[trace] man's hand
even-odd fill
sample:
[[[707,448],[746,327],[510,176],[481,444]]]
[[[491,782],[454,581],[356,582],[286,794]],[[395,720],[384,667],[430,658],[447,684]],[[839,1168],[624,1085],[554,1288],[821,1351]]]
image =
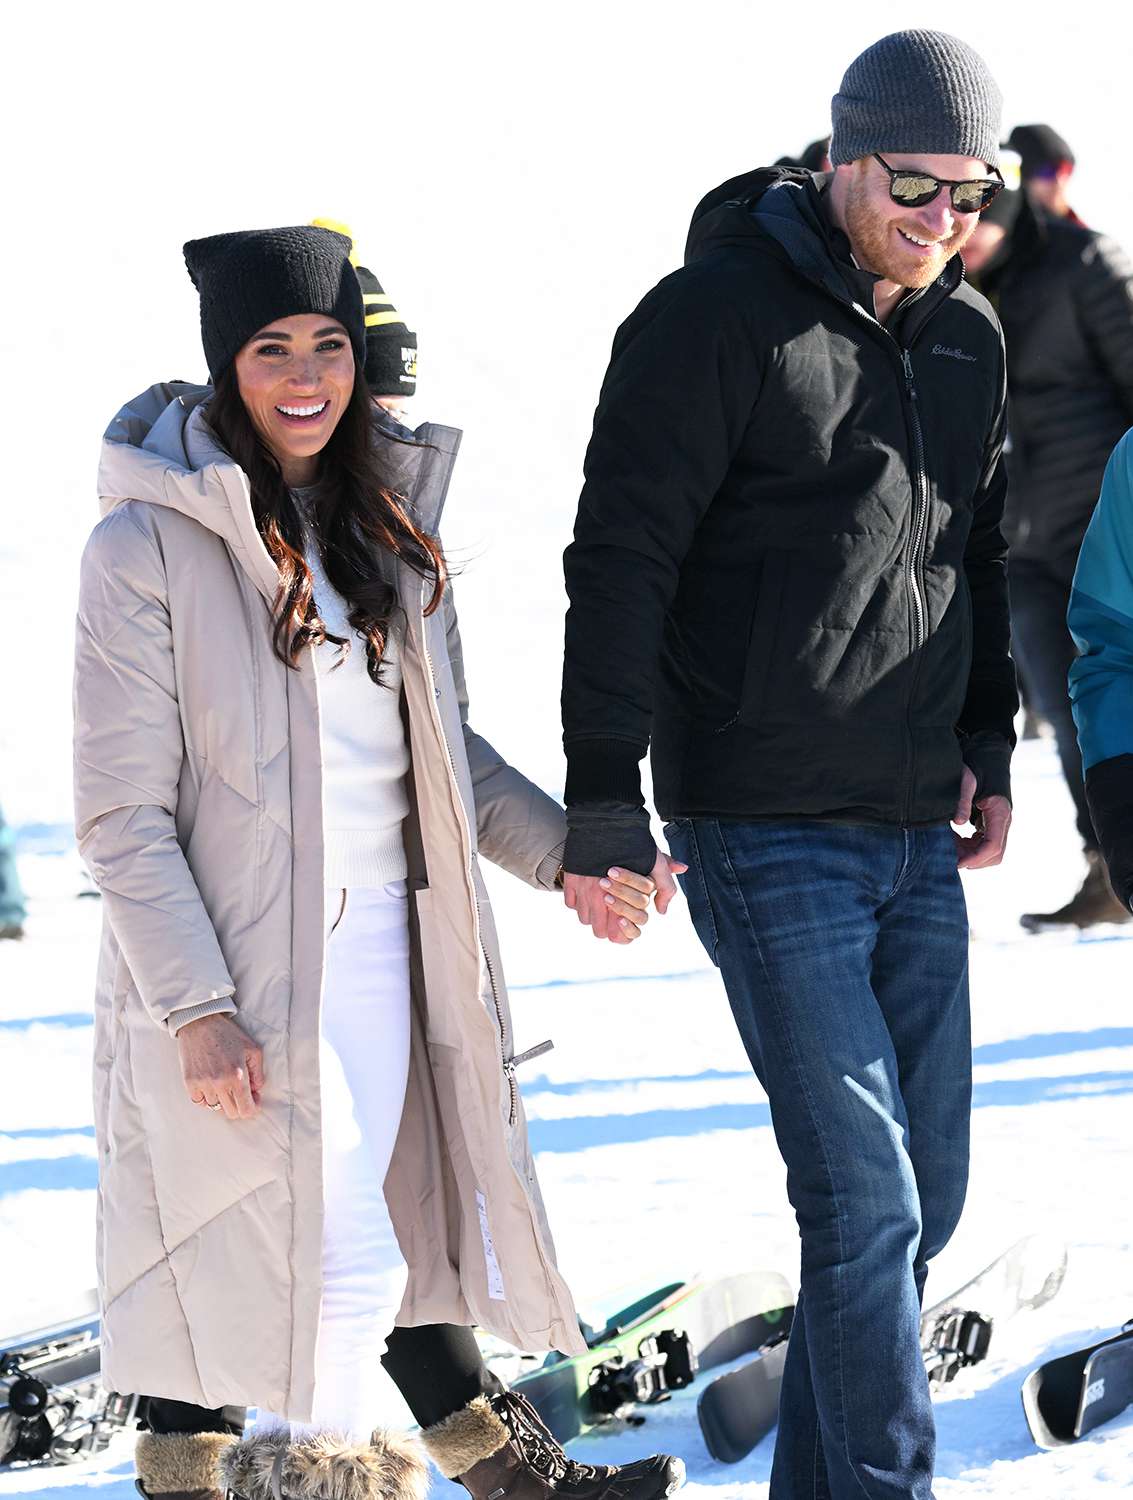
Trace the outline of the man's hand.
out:
[[[652,873],[647,877],[615,867],[603,878],[566,874],[564,878],[564,898],[567,906],[576,912],[580,922],[591,927],[595,937],[625,944],[638,938],[648,917],[649,896],[655,895],[657,913],[664,914],[677,890],[674,875],[685,871],[688,867],[674,860],[665,851],[659,851]]]
[[[229,1120],[253,1117],[258,1111],[264,1082],[262,1049],[250,1039],[229,1014],[219,1014],[201,1018],[181,1028],[177,1034],[182,1072],[189,1099],[192,1103],[223,1111]]]
[[[959,802],[951,822],[960,827],[972,822],[976,831],[970,836],[955,835],[958,867],[962,869],[980,869],[998,865],[1003,859],[1012,818],[1011,802],[1003,795],[992,795],[981,798],[973,805],[976,783],[975,774],[965,765],[963,772]]]

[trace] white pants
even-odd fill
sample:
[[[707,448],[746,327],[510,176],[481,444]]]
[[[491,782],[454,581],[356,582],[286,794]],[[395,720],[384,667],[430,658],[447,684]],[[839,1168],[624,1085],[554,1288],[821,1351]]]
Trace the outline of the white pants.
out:
[[[405,1290],[407,1272],[382,1191],[403,1112],[410,1047],[408,904],[404,881],[383,887],[326,891],[327,942],[320,1053],[324,1176],[323,1292],[316,1360],[313,1429],[331,1429],[363,1441],[391,1403],[390,1381],[379,1362]],[[278,1428],[282,1419],[261,1411],[255,1429]]]

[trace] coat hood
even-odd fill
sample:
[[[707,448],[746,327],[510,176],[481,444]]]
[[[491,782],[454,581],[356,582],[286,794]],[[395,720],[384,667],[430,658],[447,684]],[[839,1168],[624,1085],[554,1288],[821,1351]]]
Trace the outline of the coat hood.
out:
[[[815,173],[799,168],[776,166],[760,168],[727,180],[702,198],[694,211],[685,248],[685,264],[724,248],[740,247],[769,252],[789,261],[796,270],[840,299],[852,303],[862,301],[860,288],[853,284],[855,277],[869,276],[845,264],[835,245],[835,235],[820,199],[832,179],[832,173]],[[958,256],[951,257],[936,285],[942,295],[949,295],[963,280],[963,267]]]
[[[221,537],[262,592],[273,601],[279,585],[278,573],[255,524],[247,476],[219,445],[205,418],[212,387],[173,382],[153,385],[119,409],[104,434],[98,479],[100,506],[103,516],[127,500],[140,500],[180,511]],[[407,497],[423,529],[437,532],[462,435],[458,430],[428,423],[413,431],[387,422],[375,414],[374,435],[394,489]]]
[[[685,248],[686,264],[721,249],[735,247],[769,251],[791,261],[802,273],[828,287],[834,294],[846,299],[849,290],[838,270],[826,220],[820,206],[820,193],[830,178],[801,169],[780,166],[756,169],[726,181],[704,196],[694,211]]]

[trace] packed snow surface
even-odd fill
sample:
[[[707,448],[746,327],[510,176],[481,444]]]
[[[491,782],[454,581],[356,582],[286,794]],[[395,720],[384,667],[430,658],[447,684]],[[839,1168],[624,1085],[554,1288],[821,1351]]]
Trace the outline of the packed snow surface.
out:
[[[932,1270],[930,1300],[960,1284],[1026,1231],[1061,1235],[1071,1247],[1069,1277],[1054,1303],[996,1330],[989,1362],[961,1377],[939,1400],[938,1496],[1082,1500],[1127,1490],[1133,1470],[1133,1413],[1072,1448],[1040,1454],[1029,1439],[1018,1394],[1033,1365],[1110,1331],[1133,1313],[1133,1262],[1129,1200],[1133,1027],[1128,1006],[1129,929],[1105,928],[1083,938],[1025,936],[1016,925],[1020,909],[1059,903],[1081,876],[1067,801],[1049,741],[1024,744],[1017,757],[1016,823],[1005,868],[966,877],[971,912],[975,1079],[972,1180],[966,1213],[954,1241]],[[749,1072],[719,980],[696,943],[682,902],[629,952],[597,943],[552,899],[498,876],[492,881],[511,978],[519,1048],[553,1036],[556,1049],[532,1063],[523,1089],[561,1261],[582,1310],[592,1321],[650,1287],[696,1274],[768,1266],[797,1277],[796,1235],[763,1094]],[[0,1337],[68,1313],[92,1285],[95,1158],[89,1090],[90,1000],[100,913],[98,901],[81,899],[78,858],[61,845],[57,853],[25,853],[22,865],[33,903],[25,941],[0,945],[0,1247]],[[572,1444],[576,1456],[610,1463],[662,1448],[684,1456],[690,1488],[726,1500],[763,1500],[770,1470],[771,1440],[734,1468],[710,1460],[695,1421],[696,1387],[650,1413],[644,1426]],[[133,1496],[128,1439],[87,1467],[0,1473],[0,1494],[100,1490],[111,1500]]]

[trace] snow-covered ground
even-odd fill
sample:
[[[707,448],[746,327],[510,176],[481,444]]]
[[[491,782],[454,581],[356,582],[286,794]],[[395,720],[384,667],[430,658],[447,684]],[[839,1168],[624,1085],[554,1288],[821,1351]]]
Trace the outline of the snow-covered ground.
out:
[[[1029,1440],[1019,1400],[1020,1381],[1037,1362],[1085,1342],[1133,1313],[1133,1238],[1128,1195],[1133,1047],[1127,976],[1133,948],[1117,928],[1080,940],[1025,937],[1017,927],[1017,911],[1062,900],[1080,876],[1068,806],[1049,742],[1023,745],[1017,760],[1017,813],[1010,858],[1002,870],[969,877],[976,1077],[971,1193],[961,1229],[934,1271],[928,1295],[945,1293],[1029,1229],[1054,1232],[1070,1243],[1070,1275],[1055,1302],[996,1331],[992,1359],[956,1382],[939,1400],[939,1496],[1083,1500],[1128,1490],[1133,1469],[1133,1413],[1074,1448],[1040,1455]],[[523,1089],[562,1263],[583,1310],[599,1312],[649,1286],[692,1274],[766,1265],[797,1275],[796,1237],[762,1094],[747,1068],[720,988],[678,907],[629,952],[596,943],[557,904],[499,877],[494,884],[521,1046],[553,1036],[556,1050],[534,1063]],[[66,1310],[93,1283],[92,1222],[96,1163],[89,1102],[90,996],[100,911],[97,901],[75,899],[81,879],[74,852],[23,856],[33,906],[25,942],[0,944],[0,1335]],[[733,1469],[710,1461],[695,1423],[694,1390],[653,1411],[643,1428],[576,1443],[576,1455],[611,1462],[662,1447],[686,1457],[691,1487],[726,1500],[763,1500],[769,1476],[771,1441]],[[53,1489],[60,1500],[96,1487],[112,1500],[133,1494],[128,1441],[84,1469],[2,1473],[0,1496]]]

